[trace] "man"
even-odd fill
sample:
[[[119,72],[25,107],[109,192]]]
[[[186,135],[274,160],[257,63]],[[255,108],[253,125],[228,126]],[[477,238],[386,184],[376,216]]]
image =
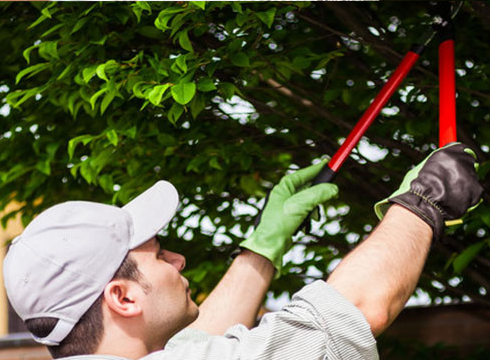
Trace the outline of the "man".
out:
[[[378,357],[374,337],[384,330],[399,313],[416,285],[433,237],[438,240],[447,220],[457,219],[478,202],[482,192],[474,167],[474,154],[462,144],[455,143],[433,152],[427,159],[408,173],[399,190],[376,206],[376,212],[383,220],[370,237],[345,258],[325,282],[318,281],[306,286],[293,296],[291,303],[280,311],[265,315],[259,326],[251,329],[257,309],[274,274],[274,269],[280,269],[282,256],[289,248],[292,235],[310,210],[338,193],[335,184],[321,184],[305,188],[325,163],[315,165],[284,177],[271,193],[263,212],[260,223],[251,237],[242,243],[243,252],[235,259],[227,273],[199,309],[189,296],[188,281],[179,274],[186,264],[183,256],[160,248],[154,235],[172,219],[178,204],[178,194],[170,183],[161,181],[122,208],[87,202],[69,202],[57,205],[40,214],[11,245],[4,264],[5,284],[12,304],[38,341],[47,345],[55,358],[91,354],[90,358],[220,359],[374,359]]]

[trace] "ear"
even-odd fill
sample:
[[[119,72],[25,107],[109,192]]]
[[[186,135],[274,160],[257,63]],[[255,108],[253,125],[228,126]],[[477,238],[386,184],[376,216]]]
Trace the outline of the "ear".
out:
[[[139,289],[133,282],[126,280],[113,280],[107,284],[104,290],[104,299],[109,309],[122,317],[134,317],[140,315],[142,311],[140,304],[140,300],[141,298]]]

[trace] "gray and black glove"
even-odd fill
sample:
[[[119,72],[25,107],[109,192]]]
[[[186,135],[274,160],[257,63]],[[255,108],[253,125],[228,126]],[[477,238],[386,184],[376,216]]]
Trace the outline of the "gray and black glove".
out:
[[[435,150],[422,162],[406,174],[399,189],[386,199],[379,202],[375,205],[375,213],[381,219],[392,203],[396,203],[413,212],[432,227],[434,239],[439,239],[444,229],[445,221],[459,219],[472,208],[479,203],[483,190],[478,180],[476,169],[477,165],[475,153],[465,145],[460,143],[451,143],[442,148]]]

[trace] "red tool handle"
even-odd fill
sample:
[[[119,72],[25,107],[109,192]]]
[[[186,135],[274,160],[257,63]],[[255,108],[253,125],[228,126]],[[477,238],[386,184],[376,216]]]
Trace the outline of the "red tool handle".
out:
[[[365,132],[399,86],[420,56],[421,55],[413,51],[409,51],[405,56],[388,81],[383,87],[371,104],[365,111],[362,116],[339,149],[334,155],[326,166],[322,170],[315,180],[314,184],[330,181],[346,159],[352,150],[357,144]]]
[[[454,40],[450,39],[440,43],[439,48],[439,148],[451,142],[456,141],[456,103],[455,72],[454,47]]]

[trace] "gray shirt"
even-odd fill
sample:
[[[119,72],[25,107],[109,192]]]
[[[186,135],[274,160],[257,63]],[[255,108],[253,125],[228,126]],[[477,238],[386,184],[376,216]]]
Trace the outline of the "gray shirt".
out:
[[[311,360],[315,359],[334,360],[378,359],[376,343],[369,326],[361,312],[334,289],[323,281],[318,281],[306,286],[294,295],[291,302],[279,311],[265,314],[257,328],[249,329],[242,325],[234,325],[222,336],[213,336],[195,329],[184,329],[171,339],[163,350],[154,352],[146,356],[141,360],[232,360],[263,360]],[[72,360],[83,358],[87,360],[104,359],[121,359],[108,356],[89,355],[89,356],[66,358]]]

